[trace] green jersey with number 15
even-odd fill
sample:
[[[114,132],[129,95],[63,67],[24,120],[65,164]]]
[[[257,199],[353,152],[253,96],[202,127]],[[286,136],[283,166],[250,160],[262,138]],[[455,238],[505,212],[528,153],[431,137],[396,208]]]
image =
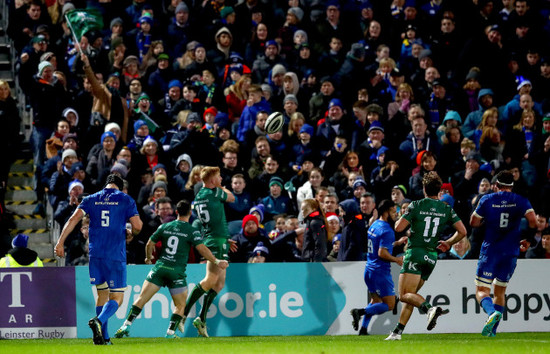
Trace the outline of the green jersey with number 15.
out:
[[[413,201],[408,207],[408,211],[402,216],[411,224],[411,235],[408,240],[408,248],[421,248],[430,251],[435,251],[438,244],[440,232],[446,224],[453,225],[460,220],[452,208],[444,202],[430,198],[425,198],[421,200]]]
[[[227,201],[228,195],[220,188],[215,188],[211,189],[203,187],[197,194],[193,203],[193,208],[203,227],[203,230],[205,237],[214,238],[221,238],[228,239],[230,236],[228,231],[223,202]]]

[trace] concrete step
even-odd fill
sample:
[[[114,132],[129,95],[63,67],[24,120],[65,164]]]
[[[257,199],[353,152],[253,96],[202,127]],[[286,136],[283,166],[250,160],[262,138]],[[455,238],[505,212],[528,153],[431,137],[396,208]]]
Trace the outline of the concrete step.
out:
[[[38,256],[42,259],[40,260],[46,259],[55,258],[54,255],[53,247],[51,244],[47,243],[43,243],[41,244],[37,244],[32,246],[31,249],[32,249],[38,253]]]
[[[13,163],[10,169],[10,172],[34,172],[34,168],[32,159],[19,159],[21,160],[16,160],[14,164]]]
[[[6,200],[11,200],[15,201],[20,200],[35,200],[36,198],[36,194],[33,189],[18,190],[8,189],[6,192],[6,197],[5,195]]]
[[[10,173],[9,176],[8,183],[8,187],[23,186],[33,186],[33,182],[34,180],[32,172],[24,172],[20,173]]]
[[[29,201],[6,201],[6,209],[16,214],[21,215],[32,214],[35,208],[36,208],[37,202],[36,200],[34,200]]]
[[[33,248],[33,245],[38,244],[46,244],[44,243],[50,244],[51,240],[51,236],[49,230],[48,232],[40,233],[31,233],[25,234],[29,236],[29,241],[28,243],[30,248]]]
[[[48,229],[48,220],[43,218],[39,215],[15,215],[14,220],[17,229],[30,229],[35,230],[44,229]]]

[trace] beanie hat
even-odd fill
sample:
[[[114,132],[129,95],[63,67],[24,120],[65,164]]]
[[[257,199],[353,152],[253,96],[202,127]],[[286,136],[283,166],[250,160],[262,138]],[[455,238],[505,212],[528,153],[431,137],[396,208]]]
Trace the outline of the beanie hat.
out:
[[[82,162],[78,161],[78,162],[72,164],[71,168],[69,172],[70,177],[71,176],[74,176],[75,173],[79,171],[85,170],[84,166]]]
[[[251,215],[253,212],[257,212],[260,214],[260,218],[259,222],[261,223],[263,221],[265,208],[263,204],[258,204],[250,209],[249,212]]]
[[[367,186],[367,185],[364,179],[360,177],[357,177],[354,182],[353,184],[353,188],[354,190],[360,186],[363,186],[366,190]]]
[[[300,133],[304,133],[303,132],[308,134],[312,137],[314,133],[314,129],[311,125],[307,124],[304,124],[300,130]]]
[[[116,162],[115,162],[111,168],[110,172],[113,173],[115,172],[119,174],[122,178],[126,178],[128,171],[128,169],[126,163],[127,163],[126,160],[122,159],[121,159]]]
[[[72,189],[78,186],[80,186],[84,191],[84,186],[77,178],[69,183],[68,190],[69,194],[72,190]]]
[[[217,39],[218,39],[220,35],[224,33],[228,34],[231,39],[233,37],[230,31],[227,27],[222,27],[216,32],[215,37]]]
[[[154,183],[151,189],[151,194],[153,194],[157,188],[163,188],[168,194],[167,184],[165,182],[161,181],[158,181]]]
[[[42,76],[43,70],[48,67],[54,68],[53,67],[53,65],[48,61],[42,61],[38,66],[38,76]]]
[[[298,20],[298,21],[302,21],[304,15],[304,11],[299,7],[292,7],[288,9],[287,13],[293,14]]]
[[[187,118],[187,122],[188,124],[193,122],[200,123],[201,123],[201,121],[199,117],[198,113],[194,112],[190,112]]]
[[[55,56],[56,55],[52,52],[46,52],[40,56],[40,62],[46,61],[50,61],[51,58]]]
[[[175,79],[173,80],[171,80],[168,85],[168,89],[172,88],[173,87],[183,88],[183,84],[179,80]]]
[[[140,119],[141,120],[137,120],[134,124],[133,126],[134,128],[134,132],[136,132],[143,126],[147,126],[146,122],[145,121]]]
[[[68,2],[64,4],[62,8],[62,15],[64,16],[68,11],[75,10],[75,8],[74,4]]]
[[[448,192],[452,197],[454,194],[454,189],[451,183],[443,183],[441,188],[442,192],[443,190],[448,191]]]
[[[229,6],[225,6],[221,9],[220,13],[220,17],[223,19],[224,19],[228,16],[233,13],[235,13],[233,7]]]
[[[256,256],[261,256],[266,257],[269,255],[269,251],[267,247],[265,246],[263,242],[259,241],[253,251],[253,255]]]
[[[146,93],[142,93],[138,98],[136,101],[136,105],[142,100],[150,100],[150,98]]]
[[[340,99],[334,98],[329,103],[328,109],[329,107],[329,109],[335,106],[337,106],[341,108],[342,109],[344,108],[343,105],[342,101]]]
[[[153,24],[153,19],[150,14],[146,13],[146,14],[140,17],[139,22],[139,23],[143,23],[145,22],[151,25]]]
[[[71,156],[77,158],[77,154],[75,150],[71,149],[67,149],[62,152],[62,157],[61,161],[63,162],[65,159],[66,158]]]
[[[193,167],[193,165],[191,157],[187,154],[184,153],[177,158],[176,165],[176,170],[179,170],[179,165],[182,161],[186,161],[189,165],[189,167],[190,171]]]
[[[13,238],[12,243],[11,242],[12,247],[17,247],[26,248],[28,243],[29,236],[28,236],[24,234],[19,234]]]
[[[453,197],[449,194],[445,193],[441,196],[440,200],[446,203],[452,208],[454,207],[454,203],[455,201]]]
[[[365,47],[363,44],[359,43],[353,43],[350,50],[347,54],[347,56],[353,59],[358,60],[359,60],[365,57],[366,53]]]
[[[113,122],[111,122],[105,125],[105,127],[104,132],[111,131],[114,129],[119,130],[117,131],[121,132],[121,128],[120,127],[117,123]]]
[[[386,154],[389,150],[390,149],[385,146],[381,146],[377,151],[377,155],[376,156],[378,160],[381,156],[381,155]],[[390,159],[386,159],[387,162]]]
[[[203,114],[203,119],[205,119],[207,114],[210,114],[214,116],[215,117],[217,115],[218,111],[215,106],[211,106],[205,110]]]
[[[119,176],[115,174],[111,174],[107,177],[105,185],[111,184],[115,184],[118,188],[121,192],[122,191],[124,186],[124,182],[122,178]]]
[[[105,139],[105,138],[110,137],[116,142],[117,141],[116,136],[113,132],[109,131],[105,132],[104,132],[101,137],[101,143],[102,145]]]
[[[366,110],[367,114],[370,113],[376,113],[380,116],[384,115],[383,114],[383,108],[379,105],[375,103],[374,103],[367,105]]]
[[[430,57],[432,54],[431,50],[427,49],[425,49],[421,51],[418,57],[419,60],[421,60],[425,58]]]
[[[155,171],[161,168],[165,170],[166,172],[167,170],[164,164],[160,163],[159,163],[153,167],[152,172],[155,173]]]
[[[402,191],[403,195],[406,196],[407,194],[407,190],[405,186],[401,184],[399,185],[397,185],[393,186],[392,190],[394,189],[398,189]]]
[[[144,140],[143,145],[144,146],[145,146],[149,143],[154,143],[158,148],[158,143],[153,137],[149,136],[146,136],[148,137]]]
[[[293,102],[297,105],[298,105],[298,101],[296,96],[292,94],[287,94],[284,98],[283,104],[287,104],[285,103],[289,101],[292,102]]]
[[[295,39],[298,35],[302,35],[305,39],[305,40],[306,41],[301,44],[302,46],[305,45],[308,47],[309,47],[308,42],[308,33],[303,30],[296,30],[298,31],[294,32],[293,39]],[[301,47],[300,48],[301,50]]]
[[[185,12],[189,13],[189,9],[185,2],[182,1],[182,2],[178,4],[175,10],[175,13],[181,12]]]
[[[281,186],[279,187],[283,188],[284,181],[279,177],[275,176],[271,178],[269,182],[269,187],[270,187],[275,184]]]
[[[76,142],[78,141],[77,134],[75,133],[69,133],[67,134],[63,137],[62,142],[65,143],[68,139],[72,139],[76,141]]]
[[[384,132],[384,129],[382,125],[379,121],[373,121],[370,126],[368,130],[368,134],[369,133],[374,130],[378,130],[382,132]]]
[[[121,25],[121,26],[123,25],[123,21],[122,18],[118,17],[117,17],[113,19],[112,19],[110,23],[110,27],[111,31],[112,29],[115,25]]]
[[[334,220],[338,220],[338,217],[336,213],[332,212],[329,212],[325,214],[325,216],[327,220],[327,221]]]
[[[242,221],[242,228],[244,229],[246,224],[250,221],[254,221],[257,227],[259,226],[259,222],[257,218],[253,215],[249,214],[245,216]]]
[[[278,75],[284,75],[287,71],[285,67],[281,64],[275,64],[272,69],[271,72],[271,78],[272,78]],[[275,45],[277,45],[276,43],[275,41]],[[267,44],[266,42],[266,46],[267,48]]]
[[[523,80],[518,84],[517,89],[518,91],[523,87],[527,85],[533,86],[532,85],[532,84],[530,80]]]
[[[157,60],[169,60],[170,58],[170,56],[166,53],[162,53],[158,55]]]

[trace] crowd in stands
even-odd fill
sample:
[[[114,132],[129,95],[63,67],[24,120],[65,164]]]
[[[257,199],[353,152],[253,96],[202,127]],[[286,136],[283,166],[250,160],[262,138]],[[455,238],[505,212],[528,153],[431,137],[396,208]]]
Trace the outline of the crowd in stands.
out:
[[[32,111],[32,142],[39,200],[45,200],[53,206],[55,220],[63,224],[82,198],[101,189],[108,174],[117,173],[126,180],[125,189],[136,201],[144,223],[144,231],[128,243],[128,263],[144,263],[144,243],[160,224],[174,219],[174,204],[182,198],[192,200],[201,186],[201,166],[220,166],[223,185],[232,190],[237,200],[225,206],[229,229],[239,247],[232,261],[364,260],[366,249],[366,229],[377,217],[376,204],[391,198],[403,214],[409,201],[423,198],[422,178],[428,171],[437,171],[444,183],[441,199],[453,207],[466,225],[480,195],[490,192],[492,176],[503,168],[514,172],[514,192],[528,197],[541,221],[537,241],[549,234],[550,190],[550,3],[527,0],[276,0],[210,0],[201,1],[163,0],[69,1],[9,0],[9,34],[17,51],[19,84]],[[87,31],[77,43],[65,18],[66,12],[92,7],[102,14],[104,29]],[[475,258],[480,246],[478,230],[441,258]],[[86,237],[77,231],[67,259],[70,265],[82,262]],[[265,121],[272,112],[282,112],[286,121],[282,131],[266,135]],[[310,232],[325,235],[312,254],[304,255]],[[548,258],[550,248],[539,241],[528,254]]]

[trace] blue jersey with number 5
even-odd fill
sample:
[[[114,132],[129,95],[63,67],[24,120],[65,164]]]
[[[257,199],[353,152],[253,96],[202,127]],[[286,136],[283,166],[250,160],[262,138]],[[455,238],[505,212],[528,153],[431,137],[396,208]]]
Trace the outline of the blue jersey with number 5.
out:
[[[519,243],[521,239],[520,223],[522,218],[529,212],[533,210],[531,205],[527,199],[514,193],[501,191],[502,192],[493,193],[482,197],[474,213],[478,216],[484,219],[486,227],[485,235],[481,250],[482,255],[488,252],[492,253],[497,252],[501,254],[512,255],[519,255]]]
[[[90,217],[89,236],[89,253],[90,257],[121,261],[126,261],[126,223],[131,217],[139,215],[138,213],[135,201],[128,195],[115,189],[103,189],[103,190],[84,198],[78,208],[82,209]]]

